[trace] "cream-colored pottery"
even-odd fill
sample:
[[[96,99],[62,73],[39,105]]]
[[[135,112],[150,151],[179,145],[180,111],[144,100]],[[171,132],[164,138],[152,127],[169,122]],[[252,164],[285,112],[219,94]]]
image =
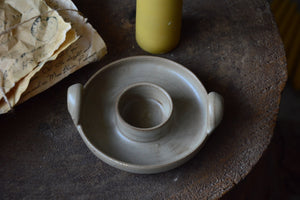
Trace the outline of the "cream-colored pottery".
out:
[[[164,58],[149,56],[137,56],[118,60],[100,69],[85,85],[75,84],[68,88],[68,109],[75,124],[82,138],[90,150],[101,160],[114,167],[133,173],[158,173],[172,169],[184,163],[197,153],[208,136],[221,121],[223,114],[223,98],[218,94],[214,92],[207,93],[204,87],[194,74],[179,64]]]

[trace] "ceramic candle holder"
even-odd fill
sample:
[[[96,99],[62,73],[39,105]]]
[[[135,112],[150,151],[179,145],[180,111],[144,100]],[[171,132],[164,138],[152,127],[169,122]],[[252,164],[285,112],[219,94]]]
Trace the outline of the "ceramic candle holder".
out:
[[[135,141],[142,142],[148,142],[153,141],[161,137],[165,133],[167,132],[168,122],[170,119],[172,112],[173,106],[171,98],[167,92],[159,86],[149,83],[138,83],[130,86],[122,91],[121,95],[118,97],[115,108],[116,116],[116,120],[117,126],[122,134],[128,138]]]
[[[170,60],[158,57],[148,56],[136,56],[118,60],[103,67],[89,79],[85,85],[78,83],[68,87],[68,110],[80,135],[87,146],[98,158],[110,165],[119,169],[134,173],[149,174],[163,172],[177,167],[192,158],[202,147],[209,136],[221,121],[223,114],[223,97],[215,92],[208,92],[193,73],[181,65]]]

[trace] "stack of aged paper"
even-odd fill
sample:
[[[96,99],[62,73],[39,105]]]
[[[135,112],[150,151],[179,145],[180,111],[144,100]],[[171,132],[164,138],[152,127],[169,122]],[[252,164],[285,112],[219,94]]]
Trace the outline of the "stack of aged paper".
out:
[[[84,17],[79,14],[76,7],[71,0],[28,0],[24,1],[16,0],[5,0],[0,2],[0,90],[0,114],[8,112],[13,106],[26,100],[50,87],[62,79],[88,63],[96,61],[103,57],[106,53],[106,47],[104,42],[100,36],[87,21]]]

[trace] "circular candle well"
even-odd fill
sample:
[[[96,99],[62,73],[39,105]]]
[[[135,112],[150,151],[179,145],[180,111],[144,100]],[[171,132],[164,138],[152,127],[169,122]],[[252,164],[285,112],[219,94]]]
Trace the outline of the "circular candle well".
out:
[[[117,125],[121,133],[130,139],[137,141],[143,142],[152,141],[161,137],[163,133],[167,123],[171,117],[173,106],[171,98],[167,92],[159,86],[149,83],[137,83],[126,88],[121,94],[118,99],[116,104],[117,120]]]

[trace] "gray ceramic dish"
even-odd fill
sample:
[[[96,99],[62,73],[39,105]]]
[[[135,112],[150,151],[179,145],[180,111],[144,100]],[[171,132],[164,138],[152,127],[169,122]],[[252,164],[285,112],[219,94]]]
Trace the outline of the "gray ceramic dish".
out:
[[[150,56],[137,56],[123,59],[114,62],[102,68],[83,86],[79,84],[72,85],[68,90],[68,109],[77,128],[82,138],[90,150],[99,158],[103,161],[112,166],[129,172],[138,173],[156,173],[166,171],[182,164],[188,160],[198,152],[205,140],[213,130],[220,123],[223,113],[223,98],[218,94],[214,92],[207,93],[204,87],[194,74],[180,64],[174,62],[163,58]],[[143,96],[157,96],[159,103],[162,99],[165,103],[161,109],[171,109],[171,112],[166,111],[168,116],[164,120],[158,121],[162,124],[151,127],[141,128],[129,125],[130,129],[122,128],[124,124],[127,126],[123,119],[118,116],[118,105],[120,98],[130,87],[142,84],[153,86],[156,91],[141,92],[147,94]],[[158,131],[159,137],[150,137],[153,139],[146,139],[143,137],[136,138],[126,137],[136,135],[131,132],[133,130],[139,130],[137,134],[144,134],[144,132],[149,130],[156,135]],[[143,91],[145,90],[134,89],[137,91]],[[132,98],[124,98],[128,101]],[[165,128],[161,128],[163,124]]]

